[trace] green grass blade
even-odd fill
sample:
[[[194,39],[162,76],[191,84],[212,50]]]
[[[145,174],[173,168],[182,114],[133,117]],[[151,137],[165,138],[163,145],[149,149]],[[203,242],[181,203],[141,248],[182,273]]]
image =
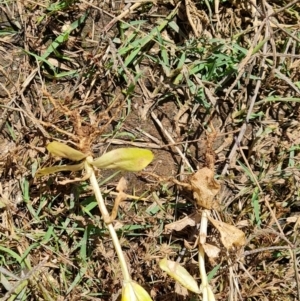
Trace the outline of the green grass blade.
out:
[[[67,41],[71,32],[78,27],[83,24],[87,16],[87,14],[84,14],[84,15],[70,25],[67,30],[66,30],[57,37],[49,46],[41,57],[44,60],[62,44]]]
[[[258,199],[259,193],[259,189],[256,187],[253,192],[251,201],[254,212],[256,226],[259,228],[260,228],[261,223],[260,212],[259,197]]]
[[[79,283],[82,279],[83,277],[86,273],[87,267],[82,267],[79,271],[74,280],[69,287],[66,293],[67,296]]]

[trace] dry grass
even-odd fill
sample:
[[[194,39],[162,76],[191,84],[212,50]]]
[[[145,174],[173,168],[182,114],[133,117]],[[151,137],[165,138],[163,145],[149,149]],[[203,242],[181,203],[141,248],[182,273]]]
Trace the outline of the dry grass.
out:
[[[186,241],[193,245],[197,232],[193,227],[171,234],[164,230],[165,225],[195,211],[196,207],[189,192],[174,183],[185,182],[193,170],[210,164],[205,159],[207,133],[214,127],[217,135],[213,142],[216,175],[222,186],[220,197],[221,211],[216,213],[223,221],[236,226],[246,233],[247,243],[244,248],[228,251],[224,248],[216,260],[207,262],[207,271],[216,271],[210,282],[217,300],[298,300],[300,296],[299,262],[300,172],[299,151],[300,147],[300,39],[299,28],[300,1],[194,1],[84,1],[6,1],[0,3],[0,130],[0,300],[118,300],[121,286],[120,268],[106,229],[100,217],[96,202],[86,182],[60,185],[60,181],[77,176],[65,173],[36,180],[33,175],[40,166],[54,165],[54,159],[47,154],[45,147],[51,140],[65,141],[71,146],[90,151],[96,155],[119,146],[135,146],[152,149],[156,160],[142,173],[125,175],[129,182],[129,193],[137,197],[124,203],[115,222],[133,278],[149,291],[154,300],[200,300],[198,296],[187,294],[158,268],[158,261],[165,256],[176,260]],[[108,206],[113,207],[115,187],[120,175],[104,172],[98,175]],[[196,279],[199,275],[196,250],[188,250],[180,257],[182,263]],[[209,240],[219,246],[218,236],[211,228]]]

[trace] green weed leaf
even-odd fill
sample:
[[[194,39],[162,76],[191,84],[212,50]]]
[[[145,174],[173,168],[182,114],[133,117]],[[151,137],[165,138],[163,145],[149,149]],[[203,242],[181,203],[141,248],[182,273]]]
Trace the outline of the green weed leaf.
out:
[[[97,159],[90,164],[101,169],[114,169],[116,168],[122,170],[131,171],[136,172],[134,171],[139,171],[145,168],[153,159],[154,155],[150,150],[135,148],[120,148],[106,153]]]
[[[60,157],[69,159],[75,161],[79,161],[87,157],[87,155],[83,154],[83,153],[72,148],[62,143],[54,141],[55,142],[52,142],[47,145],[47,149],[52,155]]]
[[[200,290],[197,283],[194,278],[190,275],[188,271],[178,263],[174,261],[168,260],[164,257],[159,263],[160,268],[164,271],[171,277],[176,280],[183,286],[189,290],[199,295],[200,291]]]
[[[71,165],[64,165],[48,167],[46,168],[40,169],[36,172],[35,177],[39,177],[55,173],[62,171],[73,171],[71,172],[82,170],[84,167],[84,163],[79,163],[81,164]]]

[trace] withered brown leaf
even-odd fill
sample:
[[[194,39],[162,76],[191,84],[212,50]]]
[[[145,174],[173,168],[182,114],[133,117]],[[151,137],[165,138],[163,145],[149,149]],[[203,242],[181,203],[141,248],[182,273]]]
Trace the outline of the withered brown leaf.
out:
[[[244,232],[232,225],[230,225],[221,221],[216,220],[208,216],[209,221],[213,224],[220,233],[221,237],[222,244],[224,245],[227,250],[231,249],[234,247],[241,247],[245,245],[246,244],[246,240]]]
[[[220,189],[220,185],[214,178],[214,173],[210,168],[204,167],[196,172],[191,178],[190,182],[194,197],[196,201],[198,206],[203,207],[207,209],[218,209],[220,204],[214,199]]]

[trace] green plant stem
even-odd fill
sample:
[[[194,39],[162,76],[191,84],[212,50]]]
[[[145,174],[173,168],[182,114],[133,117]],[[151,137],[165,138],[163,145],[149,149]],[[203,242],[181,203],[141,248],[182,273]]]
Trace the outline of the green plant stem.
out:
[[[110,216],[108,211],[106,207],[97,181],[93,167],[88,163],[90,159],[90,157],[86,158],[85,167],[86,171],[90,176],[90,182],[92,186],[100,211],[104,220],[108,220]],[[110,233],[114,246],[115,249],[120,262],[122,272],[124,280],[124,282],[128,282],[132,281],[128,269],[124,255],[122,251],[120,243],[114,228],[112,224],[110,223],[106,223],[106,225]]]

